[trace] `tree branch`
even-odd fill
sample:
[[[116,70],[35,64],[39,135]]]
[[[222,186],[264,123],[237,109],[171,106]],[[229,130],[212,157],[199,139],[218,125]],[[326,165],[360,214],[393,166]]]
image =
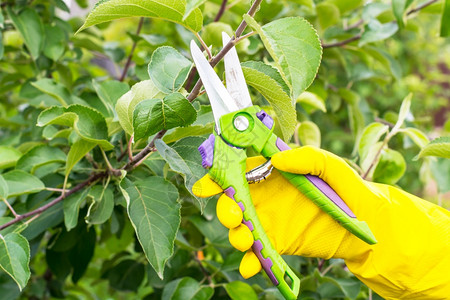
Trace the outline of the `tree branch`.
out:
[[[226,5],[228,1],[226,0],[222,0],[221,6],[218,13],[215,18],[214,21],[215,22],[219,21],[224,13],[226,9]]]
[[[40,214],[52,207],[66,198],[71,195],[79,191],[85,187],[90,185],[99,179],[104,177],[109,173],[105,172],[93,174],[85,181],[77,185],[73,188],[71,190],[67,191],[62,195],[56,198],[50,202],[34,210],[18,216],[12,220],[0,226],[0,230],[8,227],[24,219],[34,215]]]
[[[412,9],[405,14],[408,16],[423,9],[424,8],[438,1],[439,0],[431,0],[431,1],[424,3],[423,4],[416,7],[417,8]]]
[[[391,130],[386,136],[382,144],[376,154],[374,158],[362,177],[364,179],[366,179],[368,176],[372,168],[377,164],[383,150],[386,146],[391,138],[395,133],[393,135]]]
[[[133,55],[138,41],[136,39],[133,43],[132,48],[126,62],[125,66],[119,79],[119,81],[123,81],[125,78],[129,68],[131,65]],[[144,17],[141,17],[139,22],[138,27],[136,31],[136,35],[139,35],[141,30],[143,26],[144,21]]]
[[[352,42],[360,39],[362,35],[362,33],[360,33],[348,39],[338,42],[327,44],[322,44],[322,48],[325,48],[340,47],[344,45],[348,44]]]

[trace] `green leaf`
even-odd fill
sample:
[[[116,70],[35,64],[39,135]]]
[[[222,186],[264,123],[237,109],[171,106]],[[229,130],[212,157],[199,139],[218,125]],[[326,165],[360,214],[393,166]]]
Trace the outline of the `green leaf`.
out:
[[[78,234],[78,241],[68,254],[68,258],[71,264],[73,269],[72,278],[72,282],[77,283],[79,279],[83,276],[86,271],[89,264],[94,254],[96,242],[96,231],[94,227],[87,228],[83,226],[81,234]]]
[[[364,5],[362,15],[362,19],[365,21],[369,21],[377,17],[381,14],[390,9],[390,5],[385,3],[381,3],[374,2]]]
[[[441,137],[433,140],[427,145],[422,149],[418,155],[418,159],[426,156],[434,156],[446,158],[450,158],[450,137]]]
[[[373,181],[388,184],[394,185],[397,181],[401,179],[406,170],[406,163],[402,155],[397,151],[387,148],[381,151],[380,159],[374,171],[373,176]]]
[[[189,277],[185,277],[180,279],[175,280],[167,284],[164,288],[162,295],[161,300],[207,300],[211,298],[214,293],[214,289],[209,286],[203,286],[195,280]]]
[[[400,132],[406,134],[418,147],[422,148],[426,146],[429,142],[429,140],[427,136],[421,131],[419,129],[413,128],[407,127],[409,128],[401,129]]]
[[[396,80],[400,80],[402,76],[402,70],[401,66],[398,61],[393,58],[389,53],[377,47],[367,46],[366,46],[362,49],[365,51],[369,54],[376,60],[382,64],[392,75]]]
[[[252,62],[246,62],[242,64],[242,68],[247,84],[253,87],[261,93],[272,106],[278,118],[283,135],[283,138],[286,142],[291,137],[295,129],[296,119],[296,112],[291,100],[286,92],[287,88],[286,83],[282,80],[281,76],[276,69],[261,62]]]
[[[283,18],[269,23],[261,27],[257,23],[254,19],[245,14],[244,19],[259,35],[274,61],[284,80],[289,85],[291,92],[290,97],[295,100],[314,80],[321,62],[322,52],[321,43],[317,34],[313,27],[304,19],[300,17],[293,17]]]
[[[446,37],[450,36],[450,0],[445,0],[442,14],[440,32],[440,36],[442,37]]]
[[[77,226],[79,213],[79,209],[81,204],[86,197],[89,191],[89,188],[87,188],[82,191],[77,192],[71,195],[64,199],[63,203],[64,219],[65,226],[67,231],[69,231]]]
[[[21,292],[14,280],[8,275],[7,274],[2,272],[0,275],[0,292],[3,298],[6,299],[19,299]]]
[[[243,299],[252,300],[257,300],[258,298],[256,293],[250,285],[244,282],[240,281],[235,281],[228,283],[225,285],[225,289],[227,293],[232,300],[239,300]]]
[[[91,26],[121,18],[130,17],[148,17],[168,20],[182,25],[193,32],[197,32],[201,30],[203,23],[203,17],[200,9],[195,8],[187,17],[183,18],[186,8],[186,0],[179,0],[175,1],[167,0],[149,0],[145,1],[139,0],[100,0],[87,17],[85,22],[81,28],[77,32],[77,33]]]
[[[324,30],[333,25],[337,24],[340,20],[340,12],[337,6],[329,2],[322,2],[316,5],[316,12],[321,29]]]
[[[398,24],[390,22],[382,24],[376,19],[372,19],[365,27],[364,31],[358,44],[360,47],[366,44],[387,39],[393,35],[398,31]]]
[[[344,294],[351,299],[356,299],[361,289],[361,282],[355,278],[337,278],[335,279],[334,279],[339,285]]]
[[[30,248],[28,242],[24,237],[17,233],[10,233],[4,236],[0,235],[0,267],[13,278],[21,290],[25,287],[30,277],[29,263],[30,261]]]
[[[181,93],[174,93],[165,97],[163,100],[159,99],[155,99],[145,100],[139,103],[135,108],[133,115],[133,123],[135,140],[147,137],[165,128],[165,130],[180,126],[187,126],[191,124],[195,121],[197,114],[196,110],[188,100]]]
[[[414,0],[392,0],[392,7],[393,13],[397,21],[397,22],[400,27],[404,27],[406,20],[406,12],[407,8],[411,5]]]
[[[93,200],[90,206],[87,214],[85,219],[88,224],[101,224],[107,221],[111,217],[114,207],[114,196],[112,188],[104,187],[97,185],[91,188],[89,195]]]
[[[52,147],[45,145],[38,145],[30,150],[26,153],[18,160],[16,165],[16,169],[20,169],[26,172],[34,173],[36,169],[44,165],[56,162],[66,163],[66,155],[63,151],[58,148]]]
[[[127,203],[127,212],[135,230],[140,243],[148,260],[159,276],[162,279],[164,268],[167,261],[173,254],[174,241],[180,224],[180,209],[181,205],[178,201],[178,192],[176,187],[171,183],[160,177],[150,177],[133,183],[126,178],[123,179],[120,186]]]
[[[180,127],[176,128],[172,131],[165,134],[163,138],[163,141],[167,144],[178,141],[179,140],[186,137],[193,136],[200,136],[206,134],[210,134],[214,129],[214,122],[210,122],[204,125],[193,125],[186,127]]]
[[[113,145],[108,140],[108,130],[105,119],[98,111],[86,106],[75,104],[67,107],[67,108],[55,106],[45,110],[39,115],[37,125],[42,127],[48,125],[53,124],[71,127],[75,130],[82,139],[88,142],[100,145],[103,149],[108,150],[112,149]]]
[[[140,34],[139,37],[140,37],[151,45],[154,46],[160,45],[165,43],[167,41],[167,37],[163,35],[157,34]]]
[[[21,170],[13,170],[2,175],[4,179],[7,183],[9,192],[7,197],[12,197],[24,194],[37,193],[45,188],[43,182],[36,177],[32,175]]]
[[[10,168],[15,166],[17,161],[22,155],[22,153],[14,148],[9,146],[0,146],[0,169]]]
[[[307,145],[311,145],[320,148],[321,142],[321,135],[319,127],[314,123],[310,121],[305,121],[300,123],[299,122],[298,132],[298,136],[302,146]]]
[[[0,175],[0,199],[7,199],[8,195],[9,192],[7,183],[1,174]]]
[[[198,148],[205,139],[202,137],[187,137],[178,141],[170,147],[160,139],[155,141],[155,145],[162,158],[168,162],[171,169],[176,172],[182,174],[187,189],[199,202],[202,210],[205,206],[208,199],[203,198],[199,198],[192,194],[192,188],[195,182],[206,174],[206,170],[202,167],[201,162],[202,161],[200,153],[198,152]]]
[[[43,50],[44,54],[49,58],[55,61],[59,59],[64,53],[65,47],[67,43],[65,33],[63,29],[57,26],[45,25],[45,44]]]
[[[78,162],[91,150],[96,146],[96,144],[81,139],[77,141],[71,146],[71,147],[67,156],[67,159],[65,169],[65,171],[66,179],[70,172],[77,162]]]
[[[299,96],[296,101],[297,103],[306,104],[306,106],[310,106],[314,109],[310,112],[313,112],[313,110],[318,109],[324,112],[326,112],[325,101],[321,97],[316,94],[311,92],[306,91],[299,95]],[[307,108],[309,107],[305,107],[305,110],[311,110]]]
[[[131,259],[123,260],[113,267],[107,270],[102,276],[102,278],[107,278],[111,287],[118,290],[123,291],[137,291],[145,275],[145,266],[141,263]]]
[[[450,185],[448,184],[450,181],[450,160],[444,158],[438,157],[435,161],[431,161],[431,171],[436,182],[437,182],[439,193],[443,193],[442,194],[446,193],[450,191]]]
[[[364,162],[371,147],[378,142],[382,135],[388,132],[389,126],[379,123],[375,122],[366,126],[363,131],[360,140],[359,139],[358,151],[361,162]]]
[[[133,112],[137,104],[142,101],[147,99],[162,98],[166,95],[157,89],[157,88],[151,80],[145,80],[135,84],[129,91],[120,97],[117,101],[115,108],[117,112],[120,124],[127,134],[132,135],[134,131],[133,128]]]
[[[78,103],[83,103],[83,100],[73,95],[68,91],[66,87],[61,84],[56,82],[48,78],[44,78],[31,83],[32,86],[56,99],[61,105],[66,106],[69,104]]]
[[[217,248],[225,248],[230,247],[228,236],[228,229],[220,225],[221,224],[217,217],[213,216],[212,220],[208,221],[203,217],[199,215],[190,216],[189,220],[201,233],[207,240],[207,242]]]
[[[44,27],[38,14],[35,10],[30,8],[26,8],[18,15],[15,14],[11,8],[11,6],[7,6],[7,11],[10,18],[13,23],[15,28],[19,31],[22,36],[27,47],[33,59],[37,59],[42,50],[44,44],[45,32]]]
[[[392,130],[393,132],[397,132],[403,124],[406,118],[410,111],[411,101],[412,97],[412,93],[411,93],[407,95],[402,102],[399,113],[398,119],[393,129]]]
[[[155,50],[152,55],[148,68],[148,72],[152,81],[159,90],[165,93],[177,92],[183,85],[192,67],[192,62],[182,55],[174,48],[167,46],[163,46]]]
[[[93,86],[98,96],[107,110],[110,117],[115,117],[115,112],[114,108],[119,98],[130,90],[128,84],[119,81],[113,80],[104,81],[100,83],[93,79],[92,81]]]
[[[187,2],[185,12],[182,20],[185,21],[188,16],[196,9],[205,2],[207,1],[205,0],[187,0]]]

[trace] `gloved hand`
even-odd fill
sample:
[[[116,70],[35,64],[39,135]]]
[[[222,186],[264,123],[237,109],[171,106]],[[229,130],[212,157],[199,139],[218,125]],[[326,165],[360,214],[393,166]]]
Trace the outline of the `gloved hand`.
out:
[[[286,172],[317,175],[328,183],[341,197],[360,220],[366,221],[378,241],[376,245],[369,245],[354,236],[316,206],[275,170],[265,182],[250,185],[250,190],[257,214],[268,236],[276,250],[281,254],[297,255],[324,258],[343,258],[352,273],[381,296],[387,299],[447,299],[450,295],[450,212],[429,202],[423,200],[394,187],[365,181],[340,158],[326,151],[307,146],[275,154],[272,158],[272,163],[275,168]],[[240,265],[240,272],[244,278],[248,278],[261,271],[261,266],[256,256],[250,249],[254,241],[249,229],[242,222],[242,211],[232,199],[223,194],[219,199],[217,205],[217,215],[222,224],[230,229],[229,236],[230,243],[240,251],[247,251]],[[207,175],[194,184],[193,193],[200,197],[208,197],[222,192],[221,188]],[[247,164],[248,171],[266,160],[263,157],[249,158]]]

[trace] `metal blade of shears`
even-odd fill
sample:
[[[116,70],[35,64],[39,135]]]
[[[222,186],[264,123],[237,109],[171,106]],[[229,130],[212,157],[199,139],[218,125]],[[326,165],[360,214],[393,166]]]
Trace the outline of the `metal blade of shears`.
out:
[[[218,126],[220,117],[234,111],[239,110],[239,108],[231,97],[227,90],[220,79],[195,42],[192,39],[191,44],[191,54],[198,72],[209,98],[217,127],[218,134],[220,134],[220,126]]]
[[[251,99],[246,83],[240,63],[235,46],[233,46],[224,57],[225,68],[226,82],[226,86],[229,93],[236,104],[241,109],[252,106],[253,105]],[[231,40],[230,36],[226,33],[222,31],[223,47]]]

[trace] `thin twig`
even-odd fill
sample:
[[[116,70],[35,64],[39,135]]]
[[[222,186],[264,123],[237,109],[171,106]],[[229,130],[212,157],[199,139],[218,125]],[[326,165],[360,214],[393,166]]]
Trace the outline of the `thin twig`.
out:
[[[11,205],[7,200],[8,199],[3,198],[2,199],[5,204],[15,217],[19,217],[19,214],[17,214],[13,207]]]
[[[64,195],[61,195],[50,202],[34,210],[18,216],[12,220],[0,226],[0,231],[24,219],[41,213],[52,207],[66,198],[71,195],[79,191],[85,187],[90,185],[99,179],[105,177],[108,173],[103,172],[101,173],[97,173],[92,175],[85,181],[77,185],[70,190],[66,191]]]
[[[132,146],[134,139],[134,134],[132,134],[129,141],[128,142],[127,147],[127,151],[129,160],[130,162],[133,158],[132,150]]]
[[[340,47],[347,44],[360,39],[362,35],[362,33],[360,33],[352,37],[342,41],[328,44],[322,44],[322,48],[325,48]]]
[[[209,285],[213,285],[213,283],[210,275],[203,265],[199,258],[197,257],[195,253],[193,254],[194,258],[194,259],[197,263],[199,265],[200,269],[204,275],[207,280],[209,284]]]
[[[203,51],[205,50],[207,53],[209,59],[212,59],[212,55],[211,51],[208,47],[205,42],[198,33],[195,33],[195,35],[200,42],[202,46],[201,49]]]
[[[137,45],[138,40],[136,39],[133,43],[130,53],[127,59],[127,61],[121,75],[119,79],[119,81],[123,81],[125,78],[127,74],[129,68],[131,64],[133,55],[136,47]],[[136,31],[136,35],[139,35],[141,30],[143,26],[144,20],[145,20],[144,17],[141,17],[139,22],[138,27]]]
[[[373,160],[366,171],[362,177],[364,179],[366,179],[369,174],[371,170],[377,163],[384,147],[386,146],[393,135],[395,135],[396,134],[391,131],[386,136],[382,144],[376,154]]]
[[[106,154],[103,149],[100,148],[101,152],[106,163],[108,168],[108,172],[113,175],[118,176],[122,175],[121,174],[120,170],[114,168],[109,161]]]
[[[364,21],[365,20],[361,19],[360,20],[351,25],[350,25],[344,29],[347,31],[352,30],[352,29],[360,27],[364,22]]]
[[[323,276],[326,274],[332,269],[333,265],[331,264],[320,274]]]
[[[221,6],[218,13],[215,18],[214,21],[215,22],[219,21],[224,13],[226,9],[226,5],[228,1],[226,0],[222,0]]]
[[[60,193],[64,192],[64,189],[57,188],[45,187],[45,190],[57,192],[61,192]]]
[[[389,126],[389,128],[392,128],[390,129],[394,128],[395,124],[392,123],[378,117],[375,117],[375,121],[383,124]]]
[[[417,8],[412,9],[405,14],[408,16],[423,9],[424,8],[438,1],[439,0],[431,0],[431,1],[424,3],[423,4],[416,7]]]
[[[258,33],[256,31],[252,31],[248,33],[239,37],[240,38],[236,38],[233,43],[235,44],[233,45],[236,45],[243,40],[247,38],[256,34]]]

